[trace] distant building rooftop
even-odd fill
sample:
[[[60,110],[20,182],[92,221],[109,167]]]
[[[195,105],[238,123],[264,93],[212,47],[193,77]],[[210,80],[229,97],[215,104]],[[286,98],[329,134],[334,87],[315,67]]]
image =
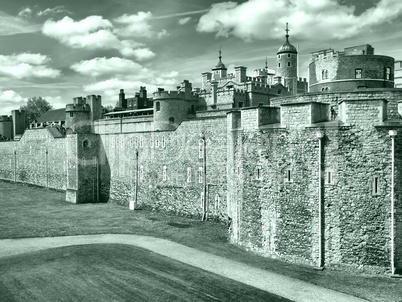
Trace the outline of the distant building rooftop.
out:
[[[52,122],[65,121],[66,117],[65,107],[60,109],[53,109],[46,112],[37,119],[37,123]]]

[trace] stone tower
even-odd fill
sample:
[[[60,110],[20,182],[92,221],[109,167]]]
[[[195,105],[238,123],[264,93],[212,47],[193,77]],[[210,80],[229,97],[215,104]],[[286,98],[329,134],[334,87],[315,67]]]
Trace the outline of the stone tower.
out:
[[[70,129],[76,133],[89,133],[91,129],[91,122],[90,117],[91,113],[90,106],[86,104],[86,100],[81,97],[73,98],[73,104],[66,104],[66,121],[65,125],[66,129]]]
[[[288,23],[286,23],[286,42],[279,49],[277,53],[277,71],[276,76],[282,77],[281,78],[282,83],[290,90],[292,94],[296,94],[297,92],[297,50],[289,41],[289,34]]]
[[[227,69],[223,63],[222,62],[222,52],[220,48],[219,50],[219,61],[216,66],[211,70],[213,71],[212,78],[214,80],[218,80],[224,78],[226,78],[227,74]]]

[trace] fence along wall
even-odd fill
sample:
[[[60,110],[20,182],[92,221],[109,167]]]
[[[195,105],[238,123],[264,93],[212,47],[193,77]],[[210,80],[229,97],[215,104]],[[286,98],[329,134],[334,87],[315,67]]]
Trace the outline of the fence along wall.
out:
[[[0,142],[0,153],[3,158],[0,162],[0,179],[25,183],[56,189],[65,190],[67,181],[66,159],[67,157],[64,138],[55,138],[48,129],[33,129],[26,130],[20,141],[4,142]]]
[[[157,209],[161,209],[185,215],[197,216],[201,215],[201,193],[203,189],[202,177],[203,173],[203,145],[199,138],[202,131],[205,135],[206,141],[206,177],[208,185],[209,216],[226,220],[226,116],[210,119],[201,119],[182,122],[180,126],[174,131],[147,132],[124,134],[113,134],[101,135],[101,144],[107,160],[107,167],[102,168],[102,182],[110,182],[110,201],[128,206],[129,199],[133,199],[135,192],[135,185],[138,172],[138,203]],[[136,154],[138,149],[138,171]]]

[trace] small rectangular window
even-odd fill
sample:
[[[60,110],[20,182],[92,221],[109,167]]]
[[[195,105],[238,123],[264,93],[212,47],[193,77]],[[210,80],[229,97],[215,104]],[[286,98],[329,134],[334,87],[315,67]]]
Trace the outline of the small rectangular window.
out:
[[[162,177],[163,181],[167,181],[167,167],[165,166],[163,166],[163,169],[162,174],[163,172]]]
[[[199,159],[203,159],[204,157],[204,141],[205,140],[201,139],[199,141]]]
[[[239,102],[239,108],[242,108],[244,104],[243,102]]]
[[[377,176],[373,178],[372,185],[372,194],[375,195],[379,195],[380,193],[380,180],[378,176]]]
[[[199,167],[198,174],[198,181],[199,183],[203,183],[203,168],[201,167]]]
[[[291,62],[287,62],[287,66],[290,67],[291,67]]]
[[[386,69],[386,78],[387,80],[391,80],[391,69],[392,68],[388,67]]]
[[[288,58],[292,57],[290,56],[292,55],[288,54]]]
[[[189,166],[187,169],[187,183],[190,183],[191,181],[191,169]]]
[[[281,64],[279,62],[278,65],[279,69],[281,66]]]
[[[70,117],[73,117],[73,112],[70,112]]]
[[[334,175],[333,171],[326,171],[325,176],[325,183],[328,184],[334,184]]]
[[[362,77],[362,69],[355,69],[355,78],[357,79],[361,79]]]
[[[285,172],[285,176],[284,181],[287,182],[292,182],[292,174],[290,169],[287,169]]]
[[[256,170],[256,178],[257,180],[261,180],[262,179],[261,166],[258,166]]]

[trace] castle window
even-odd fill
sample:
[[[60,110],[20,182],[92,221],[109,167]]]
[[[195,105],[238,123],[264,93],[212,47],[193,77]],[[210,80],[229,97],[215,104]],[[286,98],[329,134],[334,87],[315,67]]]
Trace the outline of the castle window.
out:
[[[244,104],[243,102],[239,102],[238,105],[239,108],[242,108]]]
[[[372,194],[375,195],[379,195],[380,193],[380,180],[378,176],[377,176],[373,178],[372,183]]]
[[[256,173],[256,179],[258,180],[262,180],[261,166],[257,166]]]
[[[187,183],[190,183],[191,181],[191,177],[192,179],[191,174],[191,169],[189,166],[187,169]]]
[[[278,67],[280,68],[281,67],[281,63],[278,63]]]
[[[170,117],[169,120],[169,124],[174,124],[174,117]]]
[[[156,137],[155,140],[155,148],[159,148],[159,137]]]
[[[390,67],[386,67],[386,78],[385,76],[386,80],[391,80],[391,68]]]
[[[322,70],[322,80],[326,80],[330,77],[329,76],[328,70]]]
[[[163,166],[162,173],[162,179],[163,181],[167,181],[167,167],[165,166]]]
[[[332,170],[328,170],[327,172],[326,170],[326,174],[325,183],[328,184],[334,184],[333,172]]]
[[[199,142],[199,159],[203,159],[204,155],[204,140],[200,139]]]
[[[156,103],[155,107],[157,112],[160,111],[160,102],[156,102]]]
[[[292,182],[292,174],[290,169],[287,169],[285,172],[285,177],[284,181],[287,182]]]
[[[216,194],[214,200],[215,198],[215,212],[217,213],[219,211],[220,205],[220,198],[219,194]]]
[[[292,55],[288,54],[288,58],[292,57],[290,56]]]
[[[199,167],[198,174],[198,181],[199,183],[203,183],[203,168],[201,167]]]
[[[165,148],[166,146],[166,141],[164,136],[162,136],[162,148]]]
[[[282,56],[278,55],[278,59],[282,58],[280,57]]]
[[[73,112],[70,112],[70,117],[73,117]]]
[[[290,67],[291,67],[291,62],[287,62],[287,66]]]
[[[82,144],[83,148],[87,148],[90,147],[90,144],[88,139],[85,139]]]
[[[362,77],[362,69],[355,69],[355,78],[357,79],[361,79]]]

